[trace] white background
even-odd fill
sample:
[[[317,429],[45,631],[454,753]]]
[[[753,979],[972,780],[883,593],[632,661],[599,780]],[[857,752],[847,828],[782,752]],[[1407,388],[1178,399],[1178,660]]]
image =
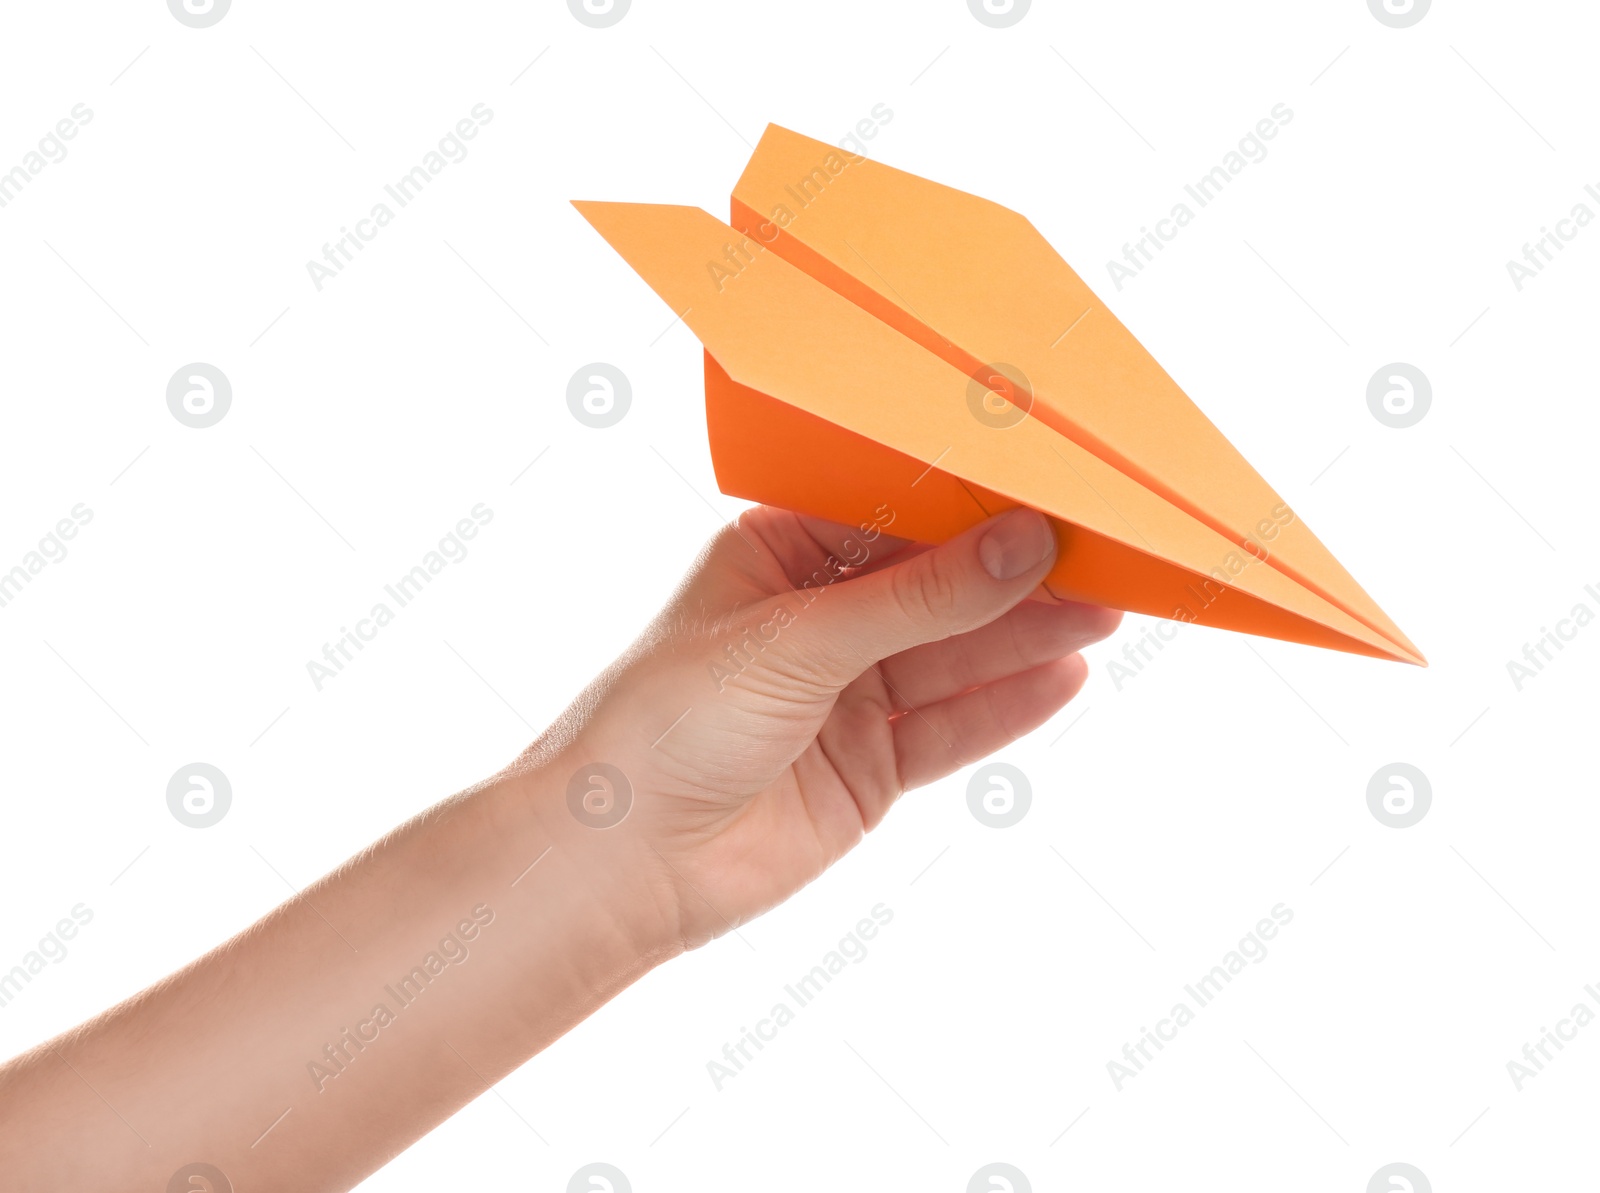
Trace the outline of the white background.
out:
[[[1600,182],[1592,119],[1593,7],[1442,1],[1414,28],[1389,29],[1359,0],[1310,4],[1040,4],[1012,29],[986,28],[960,3],[636,3],[614,28],[585,28],[560,4],[236,4],[218,25],[195,31],[149,1],[7,6],[0,46],[0,171],[12,167],[79,102],[94,119],[0,214],[4,432],[0,439],[0,571],[15,565],[78,502],[94,519],[0,614],[4,752],[0,968],[9,968],[80,901],[95,919],[0,1015],[0,1053],[10,1055],[129,995],[223,939],[408,815],[499,767],[631,638],[734,502],[717,494],[704,442],[699,345],[566,203],[572,197],[693,203],[718,212],[767,120],[831,141],[885,103],[872,156],[1027,213],[1426,653],[1430,670],[1189,628],[1120,691],[1107,662],[1152,624],[1140,617],[1091,653],[1092,682],[1059,718],[1002,755],[1031,777],[1033,807],[1015,828],[988,829],[967,810],[966,773],[909,797],[855,855],[777,912],[646,979],[362,1186],[561,1189],[582,1163],[613,1162],[637,1189],[960,1189],[988,1161],[1016,1164],[1036,1188],[1361,1190],[1384,1163],[1414,1163],[1438,1190],[1562,1187],[1592,1168],[1600,1026],[1588,1028],[1518,1093],[1505,1066],[1600,980],[1593,920],[1593,677],[1600,627],[1588,627],[1519,692],[1505,666],[1600,583],[1593,518],[1595,224],[1519,292],[1505,265]],[[319,693],[305,665],[479,501],[495,519],[445,574]],[[705,1065],[880,901],[894,922],[741,1076],[717,1092]],[[1119,1093],[1105,1066],[1280,901],[1295,917],[1254,964]],[[1280,102],[1295,114],[1275,140],[1143,273],[1116,292],[1105,266]],[[479,102],[495,117],[438,179],[319,293],[305,267]],[[633,382],[630,413],[605,431],[579,425],[565,405],[567,378],[591,360],[615,363]],[[1367,379],[1389,361],[1412,362],[1432,380],[1433,407],[1412,429],[1386,428],[1366,408]],[[168,377],[192,360],[217,365],[234,386],[231,411],[209,430],[181,426],[165,405]],[[168,814],[167,778],[194,760],[220,766],[234,787],[228,817],[200,832]],[[1368,812],[1368,779],[1401,760],[1432,781],[1430,813],[1403,831]]]

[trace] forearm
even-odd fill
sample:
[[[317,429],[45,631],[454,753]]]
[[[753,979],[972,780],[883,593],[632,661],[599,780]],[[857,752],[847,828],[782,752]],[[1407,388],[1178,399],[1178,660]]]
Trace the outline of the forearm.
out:
[[[677,948],[677,937],[628,834],[588,830],[567,814],[560,764],[493,782],[429,810],[180,973],[0,1069],[0,1167],[16,1188],[160,1189],[181,1165],[199,1160],[215,1165],[237,1186],[292,1191],[348,1188],[522,1063]]]

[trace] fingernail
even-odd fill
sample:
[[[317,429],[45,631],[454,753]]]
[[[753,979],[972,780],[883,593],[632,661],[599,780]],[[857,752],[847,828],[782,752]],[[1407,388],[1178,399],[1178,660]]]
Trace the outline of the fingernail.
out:
[[[1024,508],[1009,512],[992,525],[979,544],[979,557],[985,569],[996,580],[1007,581],[1032,571],[1055,551],[1054,537],[1048,521],[1036,511]]]

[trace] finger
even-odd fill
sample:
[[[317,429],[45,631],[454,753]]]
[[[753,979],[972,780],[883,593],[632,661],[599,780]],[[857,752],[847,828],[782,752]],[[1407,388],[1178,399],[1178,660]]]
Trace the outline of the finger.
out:
[[[790,586],[811,598],[838,581],[857,575],[864,570],[875,570],[895,560],[908,545],[908,541],[884,533],[879,523],[870,521],[853,526],[797,514],[793,516],[793,538],[804,542],[796,545],[785,562],[785,576]]]
[[[1057,548],[1049,521],[1033,510],[1017,509],[989,520],[947,542],[877,572],[842,580],[815,593],[778,645],[776,661],[825,688],[841,688],[879,660],[927,642],[938,641],[989,623],[1026,598],[1049,570]]]
[[[911,541],[885,533],[886,520],[869,521],[853,526],[797,514],[797,521],[825,555],[833,555],[854,568],[872,566],[893,557]]]
[[[1087,663],[1077,654],[1005,678],[943,701],[901,714],[893,723],[895,754],[902,789],[909,789],[930,783],[970,764],[1021,737],[1045,723],[1082,689],[1088,674]]]
[[[811,593],[869,565],[880,566],[907,545],[906,541],[883,533],[881,524],[869,521],[857,528],[806,516],[776,507],[758,506],[746,510],[735,521],[724,526],[706,546],[691,573],[689,585],[697,599],[718,610],[771,595],[785,587]]]
[[[723,525],[701,550],[677,591],[671,606],[691,608],[702,616],[720,613],[753,600],[771,591],[791,547],[784,519],[793,520],[794,515],[757,506],[742,513],[735,521]]]
[[[1071,601],[1049,606],[1029,599],[988,625],[940,642],[925,644],[882,661],[879,669],[902,709],[932,704],[973,688],[1069,655],[1112,634],[1122,618],[1121,612]]]
[[[852,575],[861,575],[870,574],[883,568],[914,557],[919,554],[932,549],[932,545],[912,541],[894,540],[904,545],[899,545],[891,555],[880,552],[860,568],[853,571]],[[1050,605],[1073,603],[1050,592],[1047,586],[1042,583],[1028,595],[1028,600]]]

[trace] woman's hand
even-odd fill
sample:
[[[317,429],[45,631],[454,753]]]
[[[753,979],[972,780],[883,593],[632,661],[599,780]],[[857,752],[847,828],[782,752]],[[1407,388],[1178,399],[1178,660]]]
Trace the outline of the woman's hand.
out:
[[[901,791],[949,773],[1040,725],[1080,688],[1087,670],[1075,650],[1111,631],[1119,616],[1097,608],[1026,601],[1055,556],[1048,524],[1036,513],[1015,510],[934,549],[909,548],[881,533],[890,520],[855,531],[758,508],[717,537],[665,611],[561,719],[507,771],[420,814],[194,963],[94,1019],[0,1066],[0,1165],[10,1189],[114,1190],[177,1187],[199,1170],[234,1187],[312,1193],[347,1189],[657,965],[763,911],[810,881],[880,822]]]
[[[1047,520],[1026,509],[1003,514],[934,549],[912,548],[883,532],[893,515],[857,529],[824,523],[772,508],[756,508],[715,537],[668,606],[639,639],[528,752],[521,766],[540,774],[535,801],[553,836],[616,862],[618,850],[633,851],[662,903],[661,916],[687,948],[703,943],[770,908],[816,877],[881,822],[899,795],[971,763],[1043,724],[1080,690],[1088,671],[1077,650],[1112,633],[1121,614],[1092,606],[1027,600],[1055,561],[1055,543]],[[565,792],[550,783],[572,775]]]

